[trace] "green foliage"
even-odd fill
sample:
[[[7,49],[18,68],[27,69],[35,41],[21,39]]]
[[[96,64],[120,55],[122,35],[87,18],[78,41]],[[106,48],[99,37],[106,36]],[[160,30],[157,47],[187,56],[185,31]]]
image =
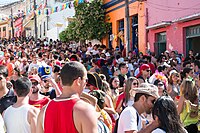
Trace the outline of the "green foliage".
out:
[[[109,23],[104,20],[106,20],[105,11],[102,7],[102,3],[103,4],[100,0],[95,0],[90,3],[86,3],[86,2],[79,4],[74,3],[75,7],[75,15],[74,19],[68,26],[65,31],[61,32],[60,34],[60,38],[61,40],[70,41],[82,41],[96,39],[101,40],[108,32],[110,28],[110,24]],[[62,38],[65,37],[67,38]]]

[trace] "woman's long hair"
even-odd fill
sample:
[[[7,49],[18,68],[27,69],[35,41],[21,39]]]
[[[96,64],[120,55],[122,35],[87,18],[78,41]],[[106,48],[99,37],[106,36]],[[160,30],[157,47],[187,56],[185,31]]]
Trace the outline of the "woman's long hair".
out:
[[[177,111],[176,106],[174,102],[170,97],[166,96],[161,96],[163,97],[158,98],[154,105],[152,112],[152,113],[154,120],[156,115],[158,117],[161,124],[160,128],[166,131],[166,133],[185,133],[183,126],[181,124]]]
[[[135,79],[138,83],[138,87],[139,85],[139,80],[137,78],[133,77],[129,77],[126,82],[125,89],[125,97],[124,102],[127,104],[130,98],[130,91],[132,88],[132,84]]]
[[[195,81],[194,81],[191,79],[184,79],[180,87],[182,91],[182,93],[185,98],[186,99],[193,103],[197,100],[198,96],[197,92],[198,90],[198,89],[195,85]]]
[[[119,78],[115,76],[111,77],[113,78],[110,78],[109,82],[110,86],[111,89],[115,90],[116,88],[113,87],[112,83],[115,78]]]

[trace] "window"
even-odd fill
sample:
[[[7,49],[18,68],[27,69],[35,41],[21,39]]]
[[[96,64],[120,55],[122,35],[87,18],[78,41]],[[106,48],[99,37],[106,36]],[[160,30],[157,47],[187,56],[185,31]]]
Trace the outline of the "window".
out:
[[[138,15],[134,15],[133,17],[132,15],[131,23],[132,21],[131,28],[132,26],[131,31],[132,29],[131,33],[132,39],[131,38],[132,42],[132,50],[135,50],[136,46],[138,49]]]
[[[42,27],[40,23],[40,37],[41,39],[42,31]]]
[[[122,34],[120,38],[118,35],[119,39],[118,37],[119,42],[118,40],[120,50],[121,52],[124,48],[124,43],[123,45],[124,40],[123,42],[124,38],[124,18],[123,20],[119,20],[118,22],[119,24],[118,33],[117,34]],[[120,32],[121,32],[122,33],[120,33]]]
[[[159,55],[165,51],[166,51],[166,42],[167,44],[166,39],[166,32],[161,32],[163,33],[157,33],[156,36],[155,48],[154,46],[156,53],[156,55]]]
[[[157,42],[166,42],[166,32],[161,32],[163,33],[158,33],[157,36]]]
[[[45,34],[46,28],[46,24],[45,26],[46,23],[44,21],[44,31],[43,36],[47,35]]]
[[[186,37],[188,38],[198,36],[200,35],[200,25],[196,25],[198,26],[188,27],[186,30]]]
[[[6,37],[6,27],[3,27],[3,37]]]
[[[112,42],[114,38],[114,35],[112,33],[112,23],[110,23],[110,29],[108,33],[108,40],[109,46],[108,44],[109,48],[112,48]]]

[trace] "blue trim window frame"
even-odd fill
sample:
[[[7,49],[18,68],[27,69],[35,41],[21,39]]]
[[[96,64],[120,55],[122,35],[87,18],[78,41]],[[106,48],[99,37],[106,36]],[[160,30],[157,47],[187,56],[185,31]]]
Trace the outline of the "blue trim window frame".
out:
[[[132,23],[131,25],[132,29],[132,50],[136,50],[134,49],[137,47],[138,49],[138,15],[134,15],[134,17],[133,15],[131,19]],[[136,45],[136,47],[134,46]]]
[[[119,25],[118,29],[118,33],[121,31],[123,31],[124,34],[124,19],[121,20],[119,20],[118,23],[119,24],[118,27]],[[119,40],[119,45],[120,51],[123,51],[124,47],[124,45],[121,40],[120,38]]]
[[[111,40],[115,38],[113,38],[111,39],[112,34],[113,36],[112,31],[112,23],[110,23],[111,28],[110,29],[108,33],[108,44],[109,48],[112,48],[112,44],[113,40]]]

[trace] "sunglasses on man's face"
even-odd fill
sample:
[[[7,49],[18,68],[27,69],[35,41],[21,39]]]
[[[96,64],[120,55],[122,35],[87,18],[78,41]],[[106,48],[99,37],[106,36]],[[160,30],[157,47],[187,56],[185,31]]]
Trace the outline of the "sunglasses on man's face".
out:
[[[38,82],[32,82],[32,85],[37,86],[38,84]]]
[[[152,71],[147,69],[146,72],[150,72]]]

